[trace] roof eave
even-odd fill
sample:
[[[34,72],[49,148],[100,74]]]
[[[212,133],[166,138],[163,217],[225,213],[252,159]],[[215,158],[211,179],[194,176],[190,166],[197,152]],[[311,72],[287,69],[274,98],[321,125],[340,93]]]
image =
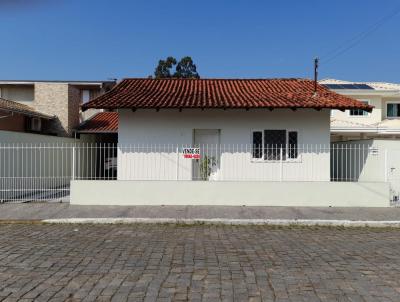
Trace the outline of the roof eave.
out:
[[[2,111],[14,113],[23,115],[27,116],[40,118],[50,120],[51,120],[57,117],[40,113],[29,112],[22,110],[8,108],[4,108],[0,107],[1,112]]]

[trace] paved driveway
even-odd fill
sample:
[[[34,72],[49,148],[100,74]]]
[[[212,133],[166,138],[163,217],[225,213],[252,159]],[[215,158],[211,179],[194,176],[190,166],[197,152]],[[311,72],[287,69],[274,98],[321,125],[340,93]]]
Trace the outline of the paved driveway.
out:
[[[172,300],[217,301],[400,301],[400,229],[280,228],[257,226],[209,226],[137,225],[78,225],[0,224],[0,301],[82,301],[168,301]]]

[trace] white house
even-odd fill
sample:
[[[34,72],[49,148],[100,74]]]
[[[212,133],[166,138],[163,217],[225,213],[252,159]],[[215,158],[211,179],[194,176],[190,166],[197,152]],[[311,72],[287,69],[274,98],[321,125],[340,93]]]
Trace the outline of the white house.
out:
[[[339,95],[319,86],[315,93],[313,81],[300,79],[246,80],[233,80],[221,79],[217,80],[171,79],[162,80],[148,79],[126,79],[108,93],[87,104],[84,108],[97,108],[119,110],[118,144],[120,144],[118,158],[118,180],[182,180],[203,179],[202,171],[205,164],[209,170],[207,180],[236,180],[240,179],[255,180],[305,180],[330,181],[330,108],[371,110],[370,106]],[[196,161],[185,159],[184,155],[185,147],[200,147],[201,159]]]
[[[118,125],[118,179],[106,182],[87,180],[72,181],[71,202],[77,204],[205,204],[252,205],[293,205],[380,206],[389,204],[388,187],[386,183],[369,183],[367,188],[356,183],[331,182],[332,172],[330,138],[330,109],[372,111],[372,106],[338,94],[310,80],[302,79],[125,79],[107,93],[85,104],[82,109],[99,109],[116,110],[119,116]],[[362,163],[356,162],[355,169],[362,169]]]
[[[375,108],[370,112],[359,110],[347,110],[343,111],[337,110],[332,110],[331,119],[331,132],[333,141],[351,141],[363,139],[400,139],[400,84],[376,82],[356,82],[344,81],[333,79],[326,79],[319,82],[322,85],[338,93],[358,100],[366,104],[372,105]]]

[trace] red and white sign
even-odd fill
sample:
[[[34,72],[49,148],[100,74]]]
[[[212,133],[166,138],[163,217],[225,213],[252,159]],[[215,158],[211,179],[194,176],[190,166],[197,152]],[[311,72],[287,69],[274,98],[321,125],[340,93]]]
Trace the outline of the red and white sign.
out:
[[[183,148],[183,151],[182,151],[184,158],[189,159],[200,159],[200,148]]]

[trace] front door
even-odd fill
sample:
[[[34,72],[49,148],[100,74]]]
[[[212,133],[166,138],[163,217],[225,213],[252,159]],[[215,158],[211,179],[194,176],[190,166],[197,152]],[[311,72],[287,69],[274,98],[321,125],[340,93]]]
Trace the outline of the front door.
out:
[[[193,165],[193,180],[217,180],[220,164],[220,130],[216,129],[194,129],[194,146],[200,148],[200,159],[194,160]]]

